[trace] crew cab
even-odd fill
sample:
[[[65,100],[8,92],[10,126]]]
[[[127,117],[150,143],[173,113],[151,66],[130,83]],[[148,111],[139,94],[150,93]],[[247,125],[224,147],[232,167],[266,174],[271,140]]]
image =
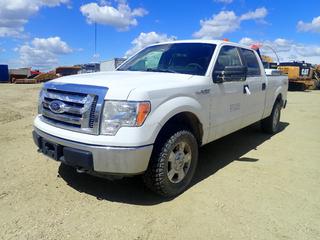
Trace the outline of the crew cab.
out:
[[[163,196],[175,196],[186,190],[194,174],[198,161],[198,148],[219,138],[259,121],[264,131],[273,135],[278,131],[281,109],[285,107],[287,99],[288,79],[274,70],[265,70],[257,52],[243,45],[224,41],[206,40],[187,40],[162,43],[148,46],[127,60],[116,71],[76,75],[64,77],[45,83],[40,93],[38,106],[39,112],[34,121],[33,138],[40,151],[51,158],[76,168],[78,171],[100,176],[118,177],[142,175],[146,184],[150,189]]]

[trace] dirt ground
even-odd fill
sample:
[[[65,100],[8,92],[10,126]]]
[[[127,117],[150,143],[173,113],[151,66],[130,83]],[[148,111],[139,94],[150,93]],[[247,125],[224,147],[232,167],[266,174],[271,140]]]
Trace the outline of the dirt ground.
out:
[[[281,132],[271,137],[260,132],[258,126],[249,127],[203,147],[200,152],[200,163],[192,187],[181,195],[171,200],[162,199],[147,190],[139,177],[111,181],[77,173],[73,170],[47,158],[37,152],[31,136],[32,122],[37,110],[37,97],[40,85],[16,85],[0,84],[0,239],[153,239],[307,239],[314,240],[320,238],[320,91],[289,92],[287,109],[282,112]]]

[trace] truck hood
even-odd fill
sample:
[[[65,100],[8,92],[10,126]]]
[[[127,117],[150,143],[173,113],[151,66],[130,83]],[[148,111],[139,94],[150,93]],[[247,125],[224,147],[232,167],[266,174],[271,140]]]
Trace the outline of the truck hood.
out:
[[[63,77],[57,79],[50,82],[62,83],[66,83],[86,85],[99,86],[109,88],[105,99],[126,100],[131,91],[142,86],[157,87],[167,87],[172,84],[175,85],[182,80],[190,79],[192,75],[172,73],[151,72],[119,71],[115,71],[111,72],[102,72],[86,74],[82,74]]]

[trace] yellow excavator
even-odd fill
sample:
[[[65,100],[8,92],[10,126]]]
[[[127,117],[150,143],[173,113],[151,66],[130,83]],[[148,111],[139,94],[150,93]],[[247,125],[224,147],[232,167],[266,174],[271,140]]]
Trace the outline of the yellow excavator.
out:
[[[315,81],[313,79],[314,73],[314,69],[310,63],[305,63],[304,61],[300,62],[292,61],[294,62],[281,62],[278,67],[279,70],[288,75],[289,83],[289,90],[298,90],[303,91],[307,89],[315,89],[316,87]]]

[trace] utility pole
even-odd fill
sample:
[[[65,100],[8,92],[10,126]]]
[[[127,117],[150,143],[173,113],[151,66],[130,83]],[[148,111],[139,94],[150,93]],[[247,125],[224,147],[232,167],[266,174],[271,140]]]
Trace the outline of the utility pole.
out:
[[[99,53],[97,53],[97,35],[98,33],[97,24],[98,23],[94,22],[94,52],[93,56],[92,61],[96,63],[97,62],[98,62],[100,55],[99,57]]]
[[[96,58],[97,54],[96,56],[97,52],[97,24],[95,21],[94,25],[95,23],[95,30],[94,45],[94,55]]]

